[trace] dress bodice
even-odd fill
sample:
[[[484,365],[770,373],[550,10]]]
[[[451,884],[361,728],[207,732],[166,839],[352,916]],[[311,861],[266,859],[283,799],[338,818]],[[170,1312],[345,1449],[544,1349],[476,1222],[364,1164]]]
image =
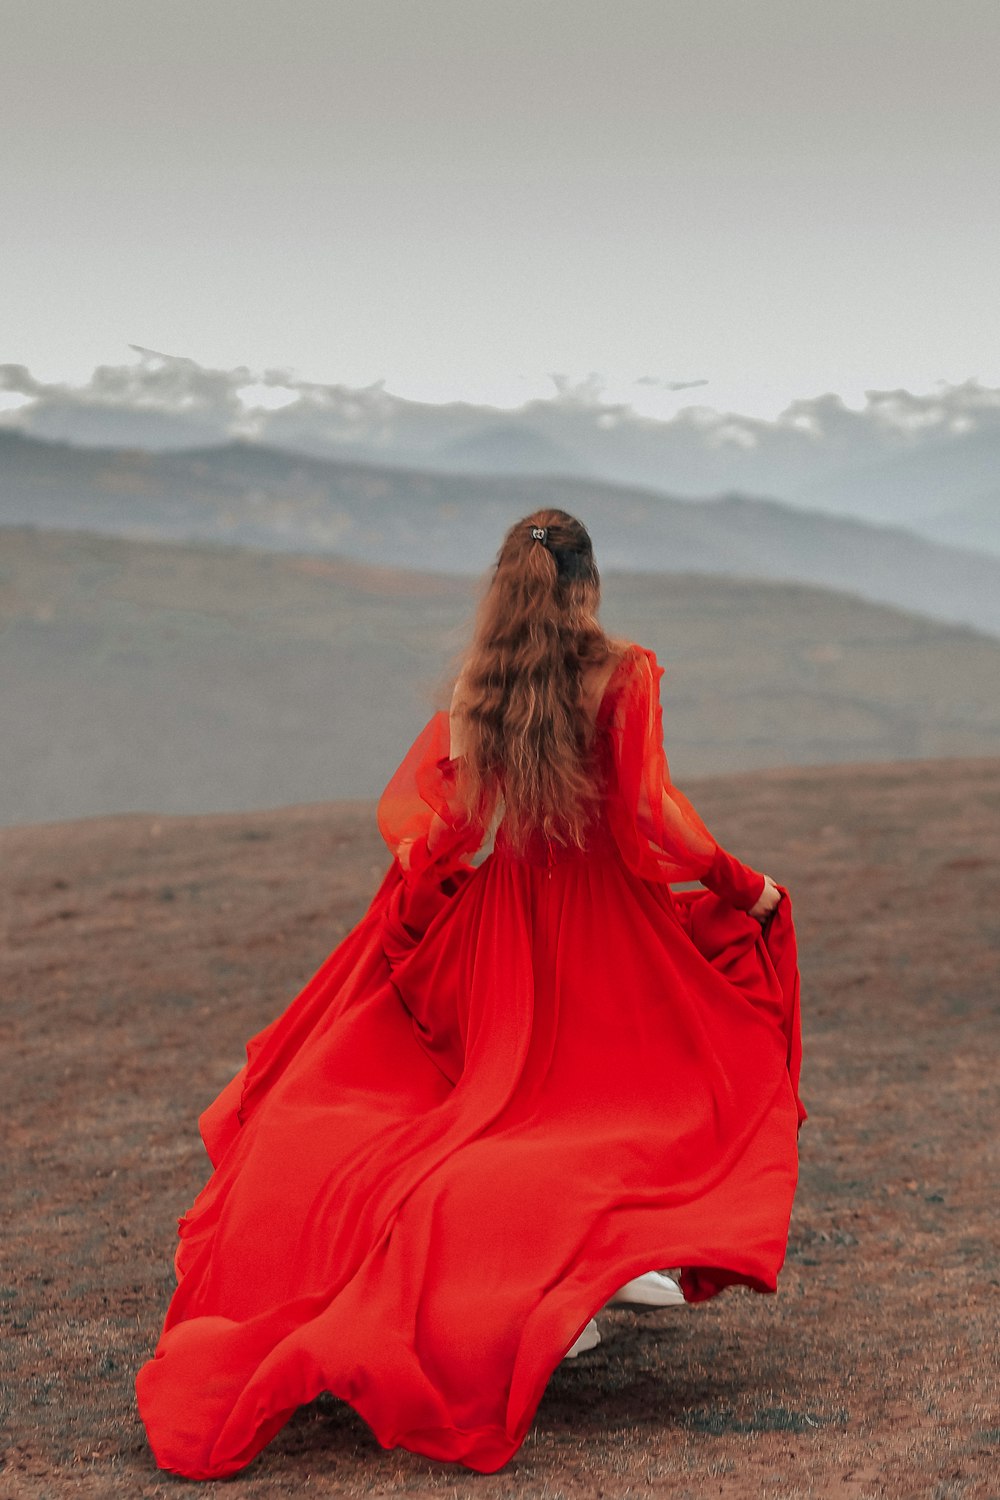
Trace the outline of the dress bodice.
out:
[[[602,792],[582,845],[567,844],[546,836],[540,826],[532,829],[523,850],[514,851],[507,841],[503,819],[498,825],[494,840],[494,852],[508,858],[521,859],[530,864],[544,866],[589,859],[597,855],[614,855],[619,851],[609,816],[608,797],[614,794],[614,782],[612,758],[605,725],[605,708],[611,698],[607,692],[598,712],[590,754],[592,776]]]
[[[503,857],[520,859],[532,865],[548,866],[553,864],[590,859],[599,854],[611,856],[617,852],[617,845],[602,803],[599,815],[595,818],[587,832],[584,846],[567,845],[546,837],[540,828],[531,831],[524,849],[514,852],[507,841],[503,821],[497,826],[494,842],[494,853]]]

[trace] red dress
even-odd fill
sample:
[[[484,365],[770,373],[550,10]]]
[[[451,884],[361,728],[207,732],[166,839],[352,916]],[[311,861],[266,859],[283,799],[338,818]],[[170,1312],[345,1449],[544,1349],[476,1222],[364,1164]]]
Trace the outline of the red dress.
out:
[[[247,1063],[199,1119],[213,1174],[179,1224],[175,1290],[155,1354],[137,1374],[138,1405],[159,1466],[195,1479],[230,1475],[249,1463],[299,1406],[328,1390],[357,1409],[380,1442],[489,1473],[503,1466],[523,1441],[551,1373],[591,1317],[626,1280],[653,1268],[680,1265],[686,1299],[702,1301],[732,1282],[770,1293],[783,1261],[797,1170],[799,1039],[797,957],[788,891],[764,926],[747,915],[764,878],[724,852],[670,779],[662,742],[658,665],[652,652],[633,644],[613,672],[597,715],[594,752],[605,786],[601,815],[585,853],[535,841],[525,856],[512,855],[499,828],[492,852],[476,867],[468,861],[484,832],[454,811],[448,712],[433,715],[379,801],[379,824],[394,857],[366,913],[284,1012],[247,1044]],[[667,882],[696,881],[705,888],[672,893]]]

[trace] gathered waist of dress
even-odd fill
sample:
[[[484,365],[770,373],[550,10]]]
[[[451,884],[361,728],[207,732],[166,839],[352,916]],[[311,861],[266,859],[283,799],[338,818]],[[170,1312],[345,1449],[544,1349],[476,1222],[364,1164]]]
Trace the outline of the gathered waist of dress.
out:
[[[617,853],[617,845],[607,824],[603,822],[594,825],[588,832],[585,846],[568,845],[546,837],[540,829],[532,830],[523,849],[514,850],[508,841],[502,821],[496,831],[493,854],[535,865],[545,866],[584,861],[597,856],[609,856]]]

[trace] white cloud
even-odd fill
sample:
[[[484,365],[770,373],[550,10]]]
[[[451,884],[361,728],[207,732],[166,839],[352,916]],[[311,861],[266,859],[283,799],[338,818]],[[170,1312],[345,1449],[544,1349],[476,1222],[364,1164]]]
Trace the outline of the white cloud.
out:
[[[0,413],[16,411],[31,401],[32,397],[20,391],[0,389]]]
[[[259,381],[238,388],[236,394],[243,405],[248,411],[265,410],[277,410],[299,399],[298,392],[288,387],[284,382],[269,384],[265,381]]]

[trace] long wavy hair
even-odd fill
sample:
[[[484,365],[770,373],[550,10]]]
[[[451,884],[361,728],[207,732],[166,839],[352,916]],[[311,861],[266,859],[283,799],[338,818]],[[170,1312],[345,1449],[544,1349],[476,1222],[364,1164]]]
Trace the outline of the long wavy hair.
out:
[[[514,850],[522,850],[534,829],[558,844],[583,846],[600,794],[592,763],[592,728],[583,706],[581,675],[585,667],[606,662],[613,648],[597,618],[601,583],[587,528],[563,509],[543,508],[515,523],[506,534],[476,613],[473,636],[456,683],[452,711],[459,721],[462,753],[459,787],[468,810],[490,828],[502,814],[506,839]]]

